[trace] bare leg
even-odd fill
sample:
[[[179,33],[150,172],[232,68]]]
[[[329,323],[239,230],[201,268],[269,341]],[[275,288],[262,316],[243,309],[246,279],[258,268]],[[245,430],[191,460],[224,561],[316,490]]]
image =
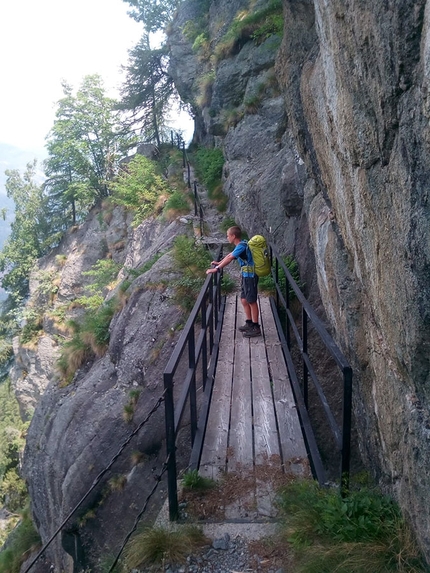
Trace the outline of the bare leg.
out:
[[[259,316],[259,312],[258,303],[256,302],[252,303],[248,303],[246,299],[242,298],[241,302],[243,306],[247,320],[251,320],[255,323],[258,323]]]

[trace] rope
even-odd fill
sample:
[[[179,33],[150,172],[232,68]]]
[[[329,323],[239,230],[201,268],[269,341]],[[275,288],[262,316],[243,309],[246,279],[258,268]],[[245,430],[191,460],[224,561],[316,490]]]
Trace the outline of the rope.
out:
[[[124,442],[118,451],[111,460],[106,468],[100,472],[93,482],[92,486],[90,488],[63,521],[48,541],[42,548],[30,564],[24,571],[23,573],[28,573],[35,563],[46,550],[58,534],[61,531],[68,521],[99,483],[102,478],[112,466],[132,439],[149,420],[163,402],[166,390],[165,390],[152,409],[145,418],[135,429]]]
[[[163,465],[160,474],[155,478],[156,482],[153,488],[147,497],[143,506],[140,512],[136,517],[132,528],[126,536],[115,559],[108,572],[108,573],[112,573],[122,553],[132,534],[134,533],[141,518],[146,509],[150,499],[155,492],[160,482],[163,475],[167,469],[167,465],[170,457],[170,453]]]

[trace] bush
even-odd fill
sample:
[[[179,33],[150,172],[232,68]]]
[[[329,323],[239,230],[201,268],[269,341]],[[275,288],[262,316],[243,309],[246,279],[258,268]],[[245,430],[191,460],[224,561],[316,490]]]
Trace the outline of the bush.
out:
[[[217,61],[228,57],[239,51],[242,46],[247,42],[252,40],[259,44],[272,35],[282,35],[283,29],[283,10],[281,0],[270,0],[265,8],[252,13],[241,12],[233,21],[230,27],[217,46],[215,50],[215,56]]]
[[[280,495],[280,505],[285,519],[284,536],[293,547],[297,561],[295,569],[298,573],[381,573],[397,572],[402,573],[417,573],[426,571],[424,563],[410,529],[402,518],[398,506],[389,498],[372,489],[366,488],[351,492],[347,497],[342,498],[337,490],[321,488],[315,481],[295,481],[283,489]]]
[[[301,280],[297,261],[293,258],[292,254],[283,258],[283,261],[299,288],[302,290],[305,284]],[[275,293],[275,286],[274,281],[271,275],[259,278],[259,287],[262,292]],[[282,292],[285,293],[287,280],[283,270],[280,266],[279,271],[278,282]],[[290,300],[294,300],[296,296],[295,292],[290,287],[289,292]]]
[[[36,549],[40,544],[40,539],[38,534],[34,527],[27,508],[23,513],[21,521],[9,537],[8,545],[0,554],[0,573],[19,573],[22,563],[29,557],[30,553]]]
[[[212,259],[209,253],[203,246],[195,244],[194,240],[184,236],[178,236],[174,243],[173,256],[177,265],[181,270],[183,275],[180,279],[174,282],[176,294],[176,301],[183,309],[188,311],[192,309],[206,277],[205,270],[209,268]]]
[[[82,272],[83,276],[93,277],[93,283],[85,288],[91,293],[96,294],[101,294],[104,289],[116,278],[122,265],[111,259],[99,259],[89,271]]]
[[[200,148],[194,155],[197,176],[201,180],[208,190],[209,195],[221,183],[222,171],[224,163],[224,158],[222,150],[219,148]]]
[[[185,473],[182,479],[182,484],[185,489],[191,489],[200,491],[210,489],[216,486],[216,482],[209,478],[205,478],[199,474],[198,470],[192,470]]]
[[[91,310],[86,313],[81,323],[71,322],[69,324],[75,331],[74,336],[63,345],[57,365],[61,375],[63,383],[67,384],[70,383],[77,369],[81,367],[84,362],[96,356],[101,357],[106,350],[110,337],[109,328],[111,320],[116,310],[117,300],[114,298],[101,306]]]
[[[112,192],[112,199],[133,212],[134,216],[133,224],[136,226],[141,223],[144,219],[156,212],[157,204],[161,196],[169,197],[170,191],[166,180],[162,176],[156,163],[141,155],[136,155],[126,166],[125,168],[110,185]]]
[[[165,204],[163,210],[165,213],[172,212],[176,215],[188,213],[190,210],[190,204],[187,198],[184,194],[179,191],[174,191],[168,199]]]

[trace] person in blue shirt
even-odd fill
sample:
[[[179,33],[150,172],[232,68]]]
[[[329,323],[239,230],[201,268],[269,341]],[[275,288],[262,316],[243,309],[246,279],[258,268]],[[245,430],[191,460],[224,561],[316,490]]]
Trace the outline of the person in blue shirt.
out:
[[[244,336],[249,338],[261,336],[261,329],[259,323],[259,309],[257,300],[258,290],[258,276],[255,272],[251,251],[247,246],[246,242],[242,240],[242,232],[240,227],[234,226],[227,229],[227,239],[230,244],[234,245],[234,250],[228,254],[220,261],[212,261],[212,268],[207,270],[206,274],[214,273],[218,272],[232,261],[237,260],[241,268],[241,302],[245,311],[246,321],[245,325],[238,327]]]

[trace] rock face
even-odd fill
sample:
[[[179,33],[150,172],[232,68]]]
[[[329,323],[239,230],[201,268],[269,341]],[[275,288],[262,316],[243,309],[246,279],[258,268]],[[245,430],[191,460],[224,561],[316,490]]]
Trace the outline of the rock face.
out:
[[[263,232],[285,252],[293,252],[298,259],[312,299],[322,301],[327,319],[354,369],[354,407],[360,433],[361,452],[368,465],[383,486],[395,495],[412,524],[430,561],[430,414],[430,266],[429,151],[430,7],[426,1],[395,0],[389,5],[367,1],[341,0],[326,2],[284,0],[284,35],[280,50],[265,51],[270,39],[259,46],[250,41],[216,64],[192,61],[190,45],[187,58],[181,58],[172,43],[172,66],[177,77],[193,77],[182,96],[194,106],[197,130],[196,139],[222,145],[226,159],[224,188],[229,197],[229,210],[248,233]],[[210,11],[210,48],[214,52],[231,19],[249,6],[247,2],[212,1]],[[245,111],[247,96],[258,83],[265,83],[274,63],[280,92],[269,86],[254,112]],[[198,106],[196,73],[202,77],[210,69],[214,77],[209,100]],[[233,108],[239,111],[233,124],[225,124],[225,113]],[[185,2],[178,16],[179,21],[195,3]],[[316,267],[317,287],[311,278]],[[182,38],[182,53],[187,42]]]
[[[171,285],[177,274],[169,251],[176,235],[190,232],[190,221],[186,218],[169,223],[158,219],[148,219],[134,230],[121,208],[108,212],[94,209],[86,223],[70,232],[55,251],[41,260],[31,282],[30,304],[43,305],[40,283],[44,276],[53,277],[59,289],[45,314],[44,331],[35,347],[16,347],[16,365],[11,375],[23,412],[28,415],[30,406],[36,406],[28,434],[22,472],[28,483],[35,520],[43,541],[47,541],[113,458],[134,429],[157,403],[163,391],[163,371],[177,337],[177,326],[183,322],[182,312],[172,300],[174,291]],[[157,409],[148,423],[136,436],[60,536],[53,542],[48,555],[57,570],[74,572],[72,555],[93,566],[102,554],[112,555],[132,526],[137,513],[154,484],[154,470],[161,470],[166,451],[163,447],[164,423],[164,406]],[[60,384],[56,368],[58,324],[46,318],[52,310],[72,301],[83,292],[85,284],[92,279],[83,273],[91,268],[98,259],[110,257],[128,269],[137,268],[155,256],[160,257],[150,269],[133,280],[127,290],[127,298],[111,322],[109,348],[104,356],[90,359],[82,365],[69,385]],[[131,403],[132,415],[125,415]]]
[[[170,31],[171,73],[182,99],[191,105],[196,123],[195,141],[222,147],[225,155],[224,189],[229,198],[229,213],[251,234],[263,232],[283,253],[295,255],[310,299],[317,306],[354,368],[354,407],[363,458],[379,482],[398,499],[430,561],[430,378],[430,211],[428,203],[429,155],[430,7],[424,0],[392,0],[389,4],[367,0],[283,1],[284,37],[270,36],[258,43],[247,37],[223,57],[212,58],[236,14],[249,8],[248,0],[183,1]],[[69,387],[58,388],[53,367],[56,329],[55,322],[47,324],[38,349],[18,348],[14,384],[26,401],[23,414],[37,403],[29,434],[24,467],[41,535],[45,541],[117,449],[130,428],[122,416],[131,389],[142,390],[134,418],[141,421],[158,397],[162,366],[170,351],[169,329],[180,319],[168,287],[157,291],[153,286],[161,277],[172,279],[169,255],[165,254],[149,272],[134,280],[128,302],[112,321],[109,351],[105,356],[84,366]],[[57,300],[67,302],[79,294],[86,279],[80,274],[106,253],[118,262],[134,269],[168,246],[186,224],[178,221],[168,225],[152,219],[134,230],[120,209],[107,220],[95,212],[85,225],[66,236],[60,249],[40,262],[40,270],[59,273]],[[130,461],[120,462],[117,472],[127,478],[122,496],[110,492],[108,502],[97,506],[97,525],[86,530],[96,558],[109,547],[118,547],[133,517],[122,509],[139,505],[149,487],[148,467],[155,466],[163,432],[161,414],[135,444],[150,462],[132,468]],[[198,23],[202,17],[209,33],[206,56],[196,51],[186,23]],[[70,559],[57,543],[51,556],[59,570],[72,571]],[[68,254],[60,273],[55,254]],[[62,543],[72,545],[75,533],[71,528]],[[38,278],[34,277],[33,293],[36,297]],[[254,9],[267,5],[256,2]],[[209,20],[204,19],[207,4]]]

